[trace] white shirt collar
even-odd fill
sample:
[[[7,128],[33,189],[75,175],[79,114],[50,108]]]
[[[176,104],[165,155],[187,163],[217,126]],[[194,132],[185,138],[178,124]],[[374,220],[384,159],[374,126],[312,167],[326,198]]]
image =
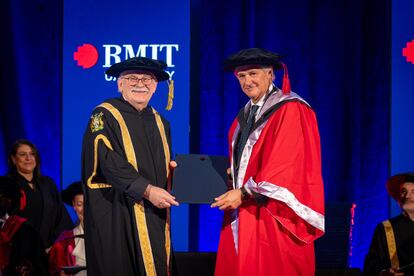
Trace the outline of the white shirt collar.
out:
[[[254,105],[260,106],[259,107],[256,113],[255,119],[257,120],[259,117],[259,115],[263,106],[265,102],[265,100],[269,93],[273,90],[275,84],[271,83],[268,89],[267,93],[264,94],[257,103],[253,103],[253,101],[254,100],[250,99],[250,107]]]

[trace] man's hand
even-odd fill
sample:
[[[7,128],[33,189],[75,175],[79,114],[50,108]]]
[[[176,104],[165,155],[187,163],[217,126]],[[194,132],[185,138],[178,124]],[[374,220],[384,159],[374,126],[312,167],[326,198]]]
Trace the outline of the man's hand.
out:
[[[33,270],[33,266],[31,262],[27,260],[22,260],[19,266],[16,266],[16,271],[17,275],[22,276],[28,276],[32,275]]]
[[[176,161],[170,161],[169,163],[170,169],[174,170],[177,166],[177,165]]]
[[[215,203],[211,204],[211,208],[215,207],[219,207],[220,210],[224,210],[235,209],[239,207],[242,203],[242,194],[240,189],[235,189],[228,191],[220,196],[215,198]]]
[[[31,274],[30,269],[28,267],[24,266],[20,266],[16,267],[16,269],[17,275],[22,276],[30,276]]]
[[[178,206],[179,204],[176,200],[175,202],[175,197],[173,196],[165,190],[161,188],[149,184],[146,189],[144,193],[144,198],[148,199],[153,205],[161,209],[167,208],[173,206],[171,205]]]

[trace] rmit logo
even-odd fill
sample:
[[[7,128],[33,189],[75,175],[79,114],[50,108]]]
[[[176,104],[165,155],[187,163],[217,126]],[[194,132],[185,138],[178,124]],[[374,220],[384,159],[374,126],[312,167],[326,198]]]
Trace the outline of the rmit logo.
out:
[[[403,49],[402,53],[404,57],[406,57],[407,62],[412,62],[410,63],[414,64],[414,39],[409,42],[406,43],[406,47],[404,48]]]
[[[104,68],[109,68],[111,65],[133,57],[140,56],[145,57],[149,56],[153,59],[159,59],[164,60],[167,64],[168,68],[175,68],[174,59],[174,54],[179,51],[179,44],[143,44],[137,45],[134,49],[134,45],[128,44],[119,45],[115,44],[104,44],[102,46],[104,50],[104,62],[102,66]],[[88,44],[83,44],[82,46],[78,46],[77,50],[74,54],[74,60],[77,61],[77,65],[85,69],[93,67],[98,62],[98,52],[95,46]],[[165,71],[172,77],[175,71]],[[114,79],[113,77],[105,76],[106,80],[110,81]]]
[[[82,67],[86,69],[93,67],[97,62],[98,58],[98,52],[95,46],[94,46],[90,44],[83,44],[82,46],[78,46],[76,52],[74,52],[74,60],[77,61],[77,65]]]

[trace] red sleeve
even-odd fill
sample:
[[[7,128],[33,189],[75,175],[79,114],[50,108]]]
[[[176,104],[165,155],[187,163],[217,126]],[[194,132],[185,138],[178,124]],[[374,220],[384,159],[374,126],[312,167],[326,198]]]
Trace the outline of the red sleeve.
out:
[[[50,271],[51,275],[60,275],[61,267],[64,266],[71,266],[75,265],[75,258],[72,254],[75,245],[74,243],[73,232],[72,230],[66,231],[61,234],[57,240],[53,245],[49,253]]]

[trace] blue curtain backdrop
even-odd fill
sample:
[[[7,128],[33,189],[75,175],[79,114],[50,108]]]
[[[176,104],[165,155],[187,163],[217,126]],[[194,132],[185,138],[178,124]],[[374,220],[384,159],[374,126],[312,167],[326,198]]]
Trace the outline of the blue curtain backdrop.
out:
[[[0,45],[0,111],[1,115],[0,124],[0,174],[6,173],[7,168],[6,156],[12,143],[17,139],[25,138],[30,140],[36,144],[41,156],[41,169],[42,173],[51,177],[60,184],[61,124],[61,73],[62,1],[45,0],[41,1],[17,1],[7,0],[1,2],[0,27],[0,34],[3,41]]]
[[[262,47],[283,54],[288,66],[293,89],[312,105],[317,114],[321,137],[326,201],[352,202],[356,203],[353,237],[353,250],[349,265],[361,267],[375,224],[388,217],[388,199],[384,187],[389,169],[390,34],[390,0],[351,0],[329,1],[303,0],[279,1],[193,0],[192,5],[192,85],[191,147],[193,152],[227,155],[227,130],[238,111],[248,100],[242,93],[235,78],[230,74],[222,72],[221,66],[224,59],[230,54],[247,47]],[[52,176],[59,184],[60,177],[61,125],[61,45],[62,1],[51,0],[19,1],[6,0],[2,2],[0,21],[1,48],[0,157],[0,173],[6,172],[5,156],[9,146],[16,139],[24,137],[32,140],[39,148],[43,160],[42,173]],[[216,251],[222,213],[207,206],[197,206],[190,211],[193,220],[190,241],[190,250]],[[280,73],[275,83],[280,85]]]

